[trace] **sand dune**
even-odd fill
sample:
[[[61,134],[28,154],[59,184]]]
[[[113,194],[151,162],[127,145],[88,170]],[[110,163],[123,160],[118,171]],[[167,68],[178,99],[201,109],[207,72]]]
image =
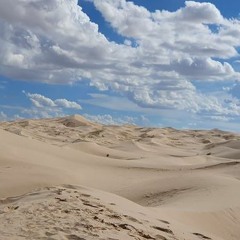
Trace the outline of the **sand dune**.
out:
[[[240,135],[226,132],[215,129],[210,131],[146,128],[128,125],[122,126],[106,126],[90,122],[82,117],[77,115],[63,118],[33,120],[23,120],[15,122],[0,122],[0,239],[144,239],[209,239],[240,240]]]

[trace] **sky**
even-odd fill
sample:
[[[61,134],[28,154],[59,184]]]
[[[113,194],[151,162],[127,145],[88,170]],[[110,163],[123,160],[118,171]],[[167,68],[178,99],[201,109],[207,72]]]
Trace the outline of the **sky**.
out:
[[[142,126],[163,127],[172,127],[180,129],[211,129],[216,128],[239,132],[240,112],[240,1],[233,0],[223,1],[216,0],[206,1],[158,0],[34,0],[0,0],[0,121],[13,120],[25,118],[37,118],[60,117],[67,115],[80,114],[91,120],[107,124],[134,124]]]

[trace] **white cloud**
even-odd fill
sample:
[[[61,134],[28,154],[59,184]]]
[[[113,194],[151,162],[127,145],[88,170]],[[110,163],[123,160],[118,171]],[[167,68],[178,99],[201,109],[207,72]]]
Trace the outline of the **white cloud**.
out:
[[[79,110],[83,108],[77,103],[72,101],[69,101],[65,99],[56,99],[54,102],[57,106],[65,108],[70,108]]]
[[[0,121],[10,121],[20,119],[22,118],[20,116],[16,114],[17,115],[11,116],[11,117],[4,112],[2,111],[0,111]]]
[[[209,118],[213,120],[219,121],[222,122],[229,122],[230,120],[234,120],[233,119],[228,117],[222,116],[210,116]]]
[[[125,39],[124,42],[125,45],[130,46],[132,45],[132,41],[128,39]]]
[[[150,125],[150,121],[145,115],[135,116],[123,116],[113,117],[112,115],[108,114],[97,114],[99,115],[84,114],[85,117],[91,121],[96,122],[107,125],[121,125],[128,124],[135,125],[148,126]]]
[[[219,114],[239,115],[240,107],[237,100],[228,103],[222,99],[221,95],[215,96],[211,92],[207,94],[201,93],[192,83],[197,80],[206,82],[206,88],[208,81],[227,81],[240,80],[240,73],[235,70],[228,61],[233,57],[239,58],[237,50],[240,45],[240,21],[236,19],[225,19],[213,4],[190,1],[186,1],[185,6],[173,12],[162,10],[151,12],[146,9],[126,0],[92,0],[96,8],[101,12],[103,16],[117,32],[126,38],[123,45],[108,41],[104,35],[99,32],[97,24],[93,23],[77,4],[76,0],[9,0],[0,3],[0,50],[1,54],[0,65],[0,74],[15,79],[20,79],[50,83],[69,83],[83,79],[88,79],[91,85],[103,90],[115,91],[127,97],[132,101],[145,108],[172,109],[190,111],[203,114],[210,111]],[[64,108],[81,109],[79,104],[62,99],[54,100],[38,94],[29,94],[29,98],[36,107]],[[230,93],[225,99],[231,98]]]
[[[44,118],[48,118],[61,117],[67,115],[61,110],[63,109],[55,108],[38,108],[33,106],[33,107],[23,109],[18,117],[21,118],[30,118],[35,119]]]
[[[177,12],[179,16],[180,19],[188,22],[201,23],[210,23],[208,24],[215,23],[222,23],[224,20],[220,12],[219,11],[213,4],[206,2],[201,3],[192,1],[185,1],[186,7],[178,11]]]
[[[0,113],[0,121],[7,121],[8,120],[8,116],[2,111]]]
[[[22,92],[26,94],[26,96],[30,99],[34,106],[39,108],[48,107],[56,107],[56,105],[52,99],[51,101],[51,99],[39,94],[34,94]]]
[[[21,108],[19,114],[18,118],[45,118],[60,117],[71,114],[73,110],[75,114],[76,110],[82,110],[81,106],[77,103],[72,101],[68,101],[67,99],[56,99],[54,100],[40,94],[34,93],[28,93],[24,91],[23,92],[30,101],[31,101],[32,105],[28,108]]]
[[[23,92],[31,101],[35,107],[40,108],[48,107],[51,108],[67,108],[79,110],[82,109],[80,105],[78,103],[64,99],[59,99],[53,100],[42,95],[38,94],[26,93],[24,90]]]
[[[114,117],[109,114],[100,115],[96,115],[84,114],[83,116],[90,120],[91,121],[96,122],[107,125],[116,125],[131,124],[135,124],[137,118],[128,116],[120,117]]]

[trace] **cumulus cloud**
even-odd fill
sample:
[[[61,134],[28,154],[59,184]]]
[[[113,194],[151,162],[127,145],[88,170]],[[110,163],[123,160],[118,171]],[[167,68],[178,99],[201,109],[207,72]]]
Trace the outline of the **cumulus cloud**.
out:
[[[70,101],[66,99],[56,99],[54,100],[40,94],[34,93],[30,93],[23,91],[23,92],[27,98],[31,101],[32,105],[30,107],[26,108],[21,107],[16,109],[18,113],[18,117],[14,117],[11,119],[22,118],[45,118],[60,117],[71,114],[72,112],[74,113],[77,111],[82,109],[80,105],[74,101]],[[6,106],[6,108],[11,108],[11,106]]]
[[[115,117],[109,114],[100,114],[94,115],[88,114],[84,114],[85,117],[91,121],[96,122],[107,125],[123,125],[127,124],[134,125],[149,126],[150,122],[150,121],[145,115],[131,116],[119,116]]]
[[[121,35],[126,38],[122,45],[109,40],[99,32],[98,25],[92,22],[75,0],[9,0],[0,3],[0,50],[1,54],[0,65],[0,74],[15,79],[20,79],[50,83],[68,83],[88,79],[91,85],[101,90],[109,90],[117,92],[145,108],[174,109],[190,111],[201,113],[212,111],[225,114],[239,115],[239,106],[237,101],[228,103],[220,97],[202,93],[194,86],[194,81],[205,81],[207,86],[207,81],[227,81],[240,80],[240,73],[235,70],[229,60],[234,57],[238,61],[239,56],[237,49],[240,45],[240,21],[236,19],[226,19],[213,4],[190,1],[186,1],[185,6],[173,12],[162,10],[151,12],[145,8],[125,0],[90,0],[100,12],[107,22]],[[52,100],[38,94],[27,95],[35,106],[39,108],[43,106],[82,109],[77,103],[70,102],[64,99]],[[225,98],[231,98],[230,94]]]
[[[65,99],[56,99],[54,102],[57,106],[65,108],[70,108],[79,110],[83,108],[77,103],[72,101],[69,101]]]
[[[22,118],[28,118],[35,119],[44,118],[48,118],[61,117],[67,115],[61,110],[63,109],[55,108],[38,108],[34,106],[31,106],[33,107],[23,109],[21,112],[19,117]]]
[[[8,116],[2,111],[0,113],[0,121],[7,121],[8,120]]]
[[[67,108],[79,110],[82,109],[80,105],[78,103],[64,99],[59,99],[53,100],[44,96],[40,94],[37,94],[27,93],[24,91],[22,92],[28,97],[35,107],[40,108],[48,107],[51,108]]]
[[[51,101],[51,99],[39,94],[36,94],[26,93],[26,96],[30,99],[34,106],[39,108],[48,107],[56,107],[56,105],[52,99]]]
[[[137,118],[128,116],[120,117],[114,117],[109,114],[99,115],[101,114],[96,115],[84,114],[84,118],[85,117],[91,121],[96,122],[107,125],[118,125],[131,124],[135,124]]]
[[[189,22],[200,23],[210,23],[208,24],[215,23],[219,23],[219,24],[223,22],[223,18],[220,12],[213,4],[206,2],[201,3],[192,1],[186,1],[185,3],[186,7],[181,9],[177,12],[178,17],[179,15],[179,19]]]

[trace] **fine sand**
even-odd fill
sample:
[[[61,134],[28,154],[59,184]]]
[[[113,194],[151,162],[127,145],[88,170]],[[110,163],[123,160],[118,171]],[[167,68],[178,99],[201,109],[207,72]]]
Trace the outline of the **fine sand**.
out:
[[[108,126],[92,123],[80,116],[76,115],[62,118],[5,122],[0,122],[0,240],[29,239],[50,239],[82,240],[95,239],[120,239],[197,240],[209,239],[216,240],[240,240],[240,135],[222,131],[216,129],[208,131],[192,130],[178,130],[170,128],[142,128],[130,125],[118,126]]]

